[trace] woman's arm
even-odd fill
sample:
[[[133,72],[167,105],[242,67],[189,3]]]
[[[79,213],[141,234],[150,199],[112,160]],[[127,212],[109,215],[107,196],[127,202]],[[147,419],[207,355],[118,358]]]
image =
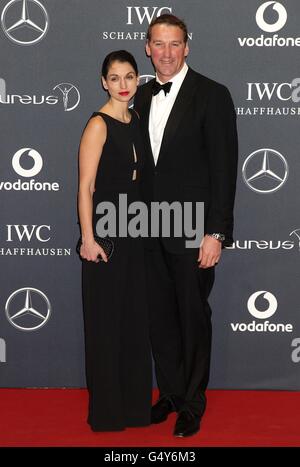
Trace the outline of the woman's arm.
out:
[[[99,262],[98,255],[100,254],[104,261],[107,261],[106,255],[101,247],[95,242],[92,224],[92,214],[93,204],[92,200],[95,189],[95,181],[98,167],[104,144],[106,140],[107,130],[104,120],[99,116],[91,119],[85,129],[81,140],[79,154],[79,180],[78,203],[79,218],[80,222],[82,239],[82,245],[80,251],[81,258],[91,261]]]

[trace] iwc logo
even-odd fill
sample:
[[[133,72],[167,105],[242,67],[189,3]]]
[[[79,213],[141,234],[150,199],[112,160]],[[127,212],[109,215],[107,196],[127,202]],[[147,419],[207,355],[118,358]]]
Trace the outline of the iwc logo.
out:
[[[140,40],[145,41],[148,27],[151,22],[156,18],[164,14],[172,14],[172,6],[163,5],[165,6],[143,6],[127,6],[125,11],[124,7],[118,9],[121,13],[120,18],[115,18],[114,24],[117,24],[121,22],[126,25],[126,30],[103,30],[100,37],[104,40]],[[103,18],[103,26],[106,27],[107,20],[100,10],[99,12],[100,18]],[[192,40],[193,32],[188,33],[189,40]]]
[[[52,242],[52,225],[42,224],[6,224],[6,242],[3,246],[0,239],[0,256],[28,256],[41,258],[43,256],[71,257],[74,252],[72,248],[61,247],[54,238],[55,243]],[[1,237],[4,240],[3,234]]]
[[[300,107],[295,106],[300,102],[300,78],[295,78],[288,82],[250,82],[246,83],[247,91],[245,98],[247,102],[247,107],[237,107],[236,112],[238,116],[264,116],[268,117],[277,116],[300,116]]]

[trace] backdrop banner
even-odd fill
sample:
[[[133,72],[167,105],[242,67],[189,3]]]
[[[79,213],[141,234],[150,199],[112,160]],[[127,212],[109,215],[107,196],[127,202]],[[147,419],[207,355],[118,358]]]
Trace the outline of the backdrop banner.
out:
[[[78,154],[80,137],[90,115],[108,99],[100,83],[100,69],[104,57],[113,50],[126,49],[135,55],[143,84],[153,77],[155,71],[145,53],[146,30],[153,17],[170,12],[185,20],[188,25],[190,52],[186,62],[196,71],[226,85],[232,94],[238,119],[239,145],[239,164],[235,216],[235,244],[224,252],[216,271],[217,278],[210,301],[213,311],[213,346],[210,388],[300,390],[300,324],[299,301],[300,220],[298,215],[300,192],[299,121],[300,117],[299,34],[300,0],[265,1],[253,0],[169,0],[128,1],[122,0],[0,0],[0,190],[1,206],[0,229],[0,387],[85,387],[83,324],[81,288],[81,263],[75,250],[79,232],[77,220]]]

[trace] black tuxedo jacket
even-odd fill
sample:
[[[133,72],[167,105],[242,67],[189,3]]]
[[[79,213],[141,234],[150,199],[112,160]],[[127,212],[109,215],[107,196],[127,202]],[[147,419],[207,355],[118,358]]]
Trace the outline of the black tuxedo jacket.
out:
[[[210,233],[217,232],[224,233],[226,237],[225,246],[232,244],[233,220],[233,211],[236,183],[238,147],[237,143],[236,116],[234,106],[229,92],[226,87],[197,73],[189,68],[172,109],[165,128],[157,165],[155,166],[151,148],[148,126],[154,79],[139,87],[136,94],[134,107],[140,116],[141,127],[145,143],[146,159],[142,176],[142,184],[147,201],[178,201],[205,202],[205,218],[204,233]],[[167,250],[174,253],[181,252],[185,247],[185,238],[176,238],[172,237],[162,239]]]

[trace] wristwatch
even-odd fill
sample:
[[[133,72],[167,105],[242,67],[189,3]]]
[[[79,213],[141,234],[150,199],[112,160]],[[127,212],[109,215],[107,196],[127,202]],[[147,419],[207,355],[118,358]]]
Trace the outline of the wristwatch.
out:
[[[221,242],[225,241],[225,235],[221,233],[208,233],[207,235],[214,238],[219,241]]]

